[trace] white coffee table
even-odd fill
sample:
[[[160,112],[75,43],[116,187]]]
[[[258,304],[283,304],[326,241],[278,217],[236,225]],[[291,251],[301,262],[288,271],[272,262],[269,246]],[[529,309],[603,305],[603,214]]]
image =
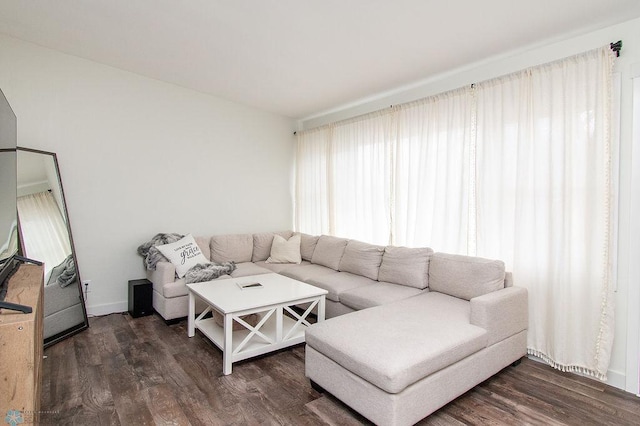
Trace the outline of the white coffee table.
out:
[[[189,294],[188,337],[194,337],[196,327],[223,351],[223,373],[227,375],[232,373],[232,363],[304,342],[304,331],[310,324],[306,318],[317,305],[317,322],[325,320],[325,297],[327,291],[278,274],[274,273],[190,284],[187,284]],[[262,318],[254,328],[239,317],[252,313],[261,313]],[[196,318],[195,307],[195,297],[202,299],[209,306]],[[224,327],[220,327],[212,317],[204,318],[213,309],[224,316]],[[306,303],[311,303],[301,316],[290,306]],[[262,287],[240,289],[239,284],[261,282]],[[245,329],[232,331],[234,320],[242,325]],[[293,318],[283,314],[286,310]]]

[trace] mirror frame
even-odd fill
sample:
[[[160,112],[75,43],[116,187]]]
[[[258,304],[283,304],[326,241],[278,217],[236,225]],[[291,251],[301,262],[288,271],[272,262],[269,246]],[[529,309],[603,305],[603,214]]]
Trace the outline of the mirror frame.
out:
[[[64,339],[82,331],[89,327],[89,323],[86,308],[84,293],[82,287],[82,282],[74,241],[70,224],[70,219],[66,201],[62,179],[56,153],[52,152],[29,148],[19,146],[15,148],[18,154],[21,151],[50,156],[53,160],[57,176],[64,212],[64,217],[69,238],[70,245],[78,279],[78,290],[84,318],[83,322],[64,331],[54,335],[44,340],[44,349]],[[24,254],[24,244],[22,236],[22,232],[19,232],[19,250],[22,255]],[[20,220],[18,215],[18,227],[20,231]]]

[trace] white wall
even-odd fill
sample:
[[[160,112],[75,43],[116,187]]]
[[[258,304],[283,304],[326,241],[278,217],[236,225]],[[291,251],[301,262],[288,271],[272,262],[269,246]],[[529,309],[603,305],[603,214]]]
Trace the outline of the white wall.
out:
[[[630,268],[640,260],[640,245],[630,245],[640,239],[639,227],[631,227],[638,219],[636,206],[635,217],[631,216],[631,193],[640,194],[640,182],[637,178],[632,184],[632,79],[640,61],[640,18],[619,25],[613,26],[581,36],[532,47],[528,49],[493,58],[402,88],[341,107],[301,120],[298,124],[298,129],[309,129],[327,123],[352,117],[442,92],[507,74],[525,68],[552,61],[605,45],[619,40],[623,40],[623,47],[614,71],[621,75],[620,159],[619,178],[620,196],[618,203],[619,209],[615,340],[609,374],[609,384],[638,394],[638,363],[640,359],[640,344],[637,339],[640,334],[640,268]],[[636,158],[640,153],[634,152]]]
[[[293,160],[294,122],[286,118],[44,48],[0,35],[0,84],[18,119],[18,145],[57,153],[82,278],[92,280],[88,301],[89,313],[102,314],[127,310],[127,280],[145,277],[141,259],[136,252],[137,247],[158,232],[192,233],[198,235],[292,229],[291,177]]]

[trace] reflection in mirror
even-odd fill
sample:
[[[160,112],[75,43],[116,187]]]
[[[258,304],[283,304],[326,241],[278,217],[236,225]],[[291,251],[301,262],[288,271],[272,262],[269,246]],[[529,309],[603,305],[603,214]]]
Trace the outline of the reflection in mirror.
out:
[[[17,203],[22,251],[25,257],[43,262],[45,266],[44,317],[44,330],[45,346],[52,344],[76,332],[87,328],[88,324],[82,291],[81,281],[79,276],[63,191],[59,175],[56,155],[52,153],[22,148],[18,148],[17,174],[18,176]]]

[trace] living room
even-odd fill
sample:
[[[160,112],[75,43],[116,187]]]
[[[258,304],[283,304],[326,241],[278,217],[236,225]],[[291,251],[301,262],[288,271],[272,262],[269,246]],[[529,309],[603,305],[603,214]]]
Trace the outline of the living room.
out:
[[[146,276],[135,248],[159,232],[206,235],[277,231],[293,228],[295,133],[448,91],[577,54],[622,40],[623,46],[613,72],[620,82],[617,241],[615,248],[615,330],[607,383],[632,394],[638,394],[640,341],[640,267],[635,260],[640,254],[640,233],[635,221],[640,200],[640,185],[637,173],[638,114],[634,110],[640,77],[640,9],[628,1],[624,13],[605,14],[602,10],[624,7],[614,2],[589,2],[591,15],[581,20],[571,20],[571,9],[586,10],[580,2],[548,3],[548,9],[562,8],[566,27],[529,24],[520,17],[521,34],[500,31],[501,44],[477,46],[470,39],[434,53],[420,53],[454,65],[435,71],[420,69],[368,86],[362,85],[346,99],[332,91],[326,99],[321,91],[306,92],[305,75],[291,78],[285,71],[304,61],[322,67],[328,86],[349,74],[340,66],[323,64],[330,54],[333,28],[315,27],[319,38],[328,44],[323,49],[321,41],[312,49],[266,51],[252,61],[242,32],[233,32],[238,21],[258,28],[264,36],[260,43],[252,39],[253,55],[278,41],[274,27],[287,21],[293,34],[306,25],[316,24],[323,19],[304,20],[304,6],[271,4],[251,13],[247,4],[205,21],[229,33],[227,57],[208,57],[206,43],[198,43],[198,35],[189,33],[189,24],[170,18],[175,11],[157,6],[135,10],[90,6],[74,11],[74,6],[4,1],[0,21],[0,86],[18,118],[18,145],[57,153],[82,280],[91,280],[85,300],[89,316],[100,316],[127,311],[127,281]],[[368,12],[355,6],[336,25],[336,34],[352,34],[351,47],[364,43],[346,23],[384,18],[377,7]],[[265,63],[258,82],[238,81],[233,72]],[[355,85],[365,72],[354,59],[349,84]],[[200,85],[208,76],[215,75],[216,84],[207,91]],[[326,5],[326,20],[346,5]],[[447,45],[454,36],[438,37],[436,45]],[[156,36],[140,44],[136,34],[152,35]],[[252,98],[241,88],[245,84],[255,89]],[[270,99],[271,89],[282,93],[277,99]],[[191,16],[197,19],[197,5],[192,5]],[[286,5],[299,14],[284,14]],[[479,25],[488,32],[498,25]],[[116,32],[105,29],[115,21]],[[276,78],[282,72],[289,80]],[[457,55],[467,62],[455,62]]]

